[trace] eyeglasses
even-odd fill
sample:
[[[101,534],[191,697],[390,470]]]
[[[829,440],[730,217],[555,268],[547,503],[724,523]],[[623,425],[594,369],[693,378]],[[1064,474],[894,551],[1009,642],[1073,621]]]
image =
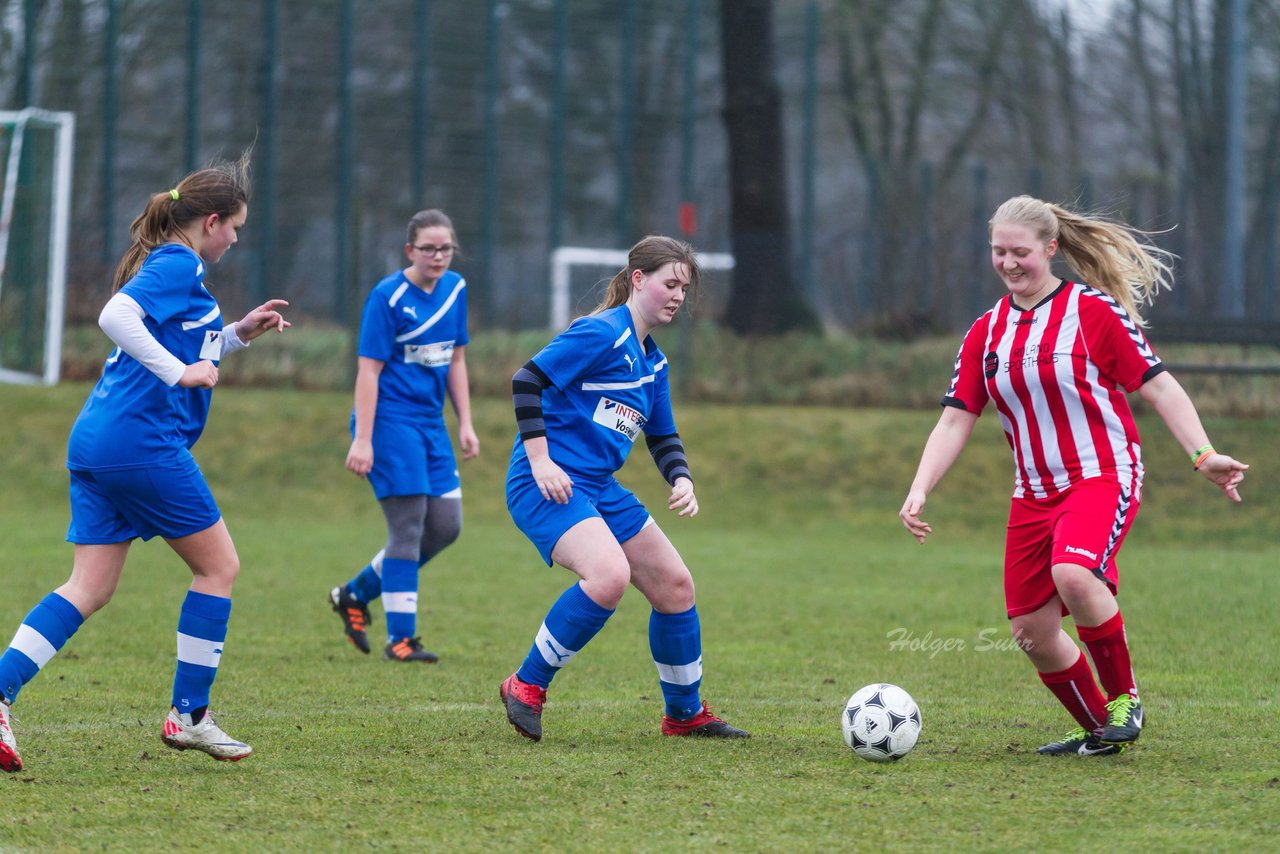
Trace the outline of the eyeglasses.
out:
[[[446,244],[438,246],[427,244],[422,245],[413,245],[413,249],[431,257],[438,256],[449,256],[453,254],[455,247],[451,244]]]

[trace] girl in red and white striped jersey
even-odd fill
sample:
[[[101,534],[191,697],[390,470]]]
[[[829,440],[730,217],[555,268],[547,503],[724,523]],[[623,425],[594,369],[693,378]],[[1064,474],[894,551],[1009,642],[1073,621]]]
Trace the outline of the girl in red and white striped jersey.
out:
[[[920,517],[928,494],[958,457],[985,405],[993,403],[1014,456],[1016,474],[1006,539],[1004,576],[1007,611],[1014,636],[1046,684],[1079,724],[1062,739],[1039,748],[1039,753],[1098,755],[1121,752],[1141,731],[1143,717],[1116,595],[1118,580],[1115,558],[1140,506],[1143,471],[1139,436],[1125,396],[1135,391],[1160,415],[1199,471],[1235,502],[1247,465],[1213,449],[1192,401],[1147,343],[1138,307],[1170,284],[1169,254],[1145,242],[1143,233],[1124,224],[1080,214],[1025,195],[1003,202],[989,222],[993,267],[1010,293],[974,322],[961,346],[939,420],[926,443],[918,469],[899,516],[921,544],[933,529]],[[1087,659],[1061,625],[1066,614],[1072,615],[1106,693],[1100,691]],[[1051,264],[1059,252],[1086,283],[1057,278]]]

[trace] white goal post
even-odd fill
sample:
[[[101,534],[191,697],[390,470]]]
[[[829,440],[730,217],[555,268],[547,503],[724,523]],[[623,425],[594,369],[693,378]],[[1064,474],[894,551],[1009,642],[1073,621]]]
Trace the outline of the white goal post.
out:
[[[54,385],[60,376],[72,180],[75,114],[29,108],[18,111],[0,111],[0,292],[0,340],[9,339],[10,347],[0,347],[0,382]],[[29,326],[39,324],[42,334],[13,329],[14,324]],[[15,240],[15,225],[17,234],[30,239],[30,244]]]
[[[567,246],[560,246],[551,252],[551,284],[550,317],[551,329],[563,330],[571,321],[571,269],[576,266],[611,267],[617,270],[626,266],[628,261],[628,250]],[[727,253],[697,253],[696,257],[700,268],[707,270],[732,270],[734,266],[734,256]]]

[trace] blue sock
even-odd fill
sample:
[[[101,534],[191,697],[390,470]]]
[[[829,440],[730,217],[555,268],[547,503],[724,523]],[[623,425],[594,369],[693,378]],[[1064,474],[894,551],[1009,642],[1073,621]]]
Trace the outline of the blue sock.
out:
[[[208,706],[210,690],[216,676],[226,636],[231,608],[231,599],[189,590],[181,607],[177,631],[177,664],[174,678],[172,704],[179,712],[188,714]]]
[[[558,670],[566,664],[597,634],[615,610],[604,608],[589,598],[576,582],[560,596],[550,609],[525,660],[517,672],[520,681],[546,688]]]
[[[380,574],[371,562],[347,584],[354,598],[365,605],[378,598],[382,592],[382,580]],[[377,562],[381,565],[381,559],[376,557]]]
[[[9,647],[0,658],[0,695],[10,703],[16,700],[18,693],[62,647],[83,623],[83,617],[70,602],[55,592],[51,592],[30,611],[18,629]]]
[[[363,570],[350,580],[347,585],[352,595],[359,601],[366,604],[380,597],[382,592],[382,579],[381,572],[384,559],[384,552],[380,551]],[[420,552],[418,563],[419,570],[429,561],[429,555]]]
[[[382,600],[387,623],[388,643],[415,636],[418,594],[418,566],[415,560],[384,558],[382,564]]]
[[[668,715],[678,719],[689,719],[701,710],[699,691],[702,673],[700,625],[695,606],[682,613],[666,614],[655,610],[651,613],[649,632],[651,650],[658,673]]]

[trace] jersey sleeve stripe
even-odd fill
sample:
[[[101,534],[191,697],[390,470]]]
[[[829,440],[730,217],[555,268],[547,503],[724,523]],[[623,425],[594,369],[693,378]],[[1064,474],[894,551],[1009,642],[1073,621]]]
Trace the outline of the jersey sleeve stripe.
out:
[[[618,390],[638,388],[644,385],[655,381],[655,375],[648,375],[634,381],[622,382],[598,383],[583,383],[581,387],[583,391],[601,391]]]
[[[389,306],[393,308],[395,307],[410,285],[409,281],[405,281],[394,291],[388,302]]]
[[[1095,288],[1087,286],[1082,286],[1081,293],[1101,300],[1115,313],[1139,352],[1147,362],[1153,366],[1161,362],[1155,354],[1145,336],[1129,314],[1124,309],[1112,296]]]
[[[196,320],[182,322],[182,328],[184,331],[201,327],[207,325],[220,316],[220,308],[215,304],[213,308],[204,316]]]

